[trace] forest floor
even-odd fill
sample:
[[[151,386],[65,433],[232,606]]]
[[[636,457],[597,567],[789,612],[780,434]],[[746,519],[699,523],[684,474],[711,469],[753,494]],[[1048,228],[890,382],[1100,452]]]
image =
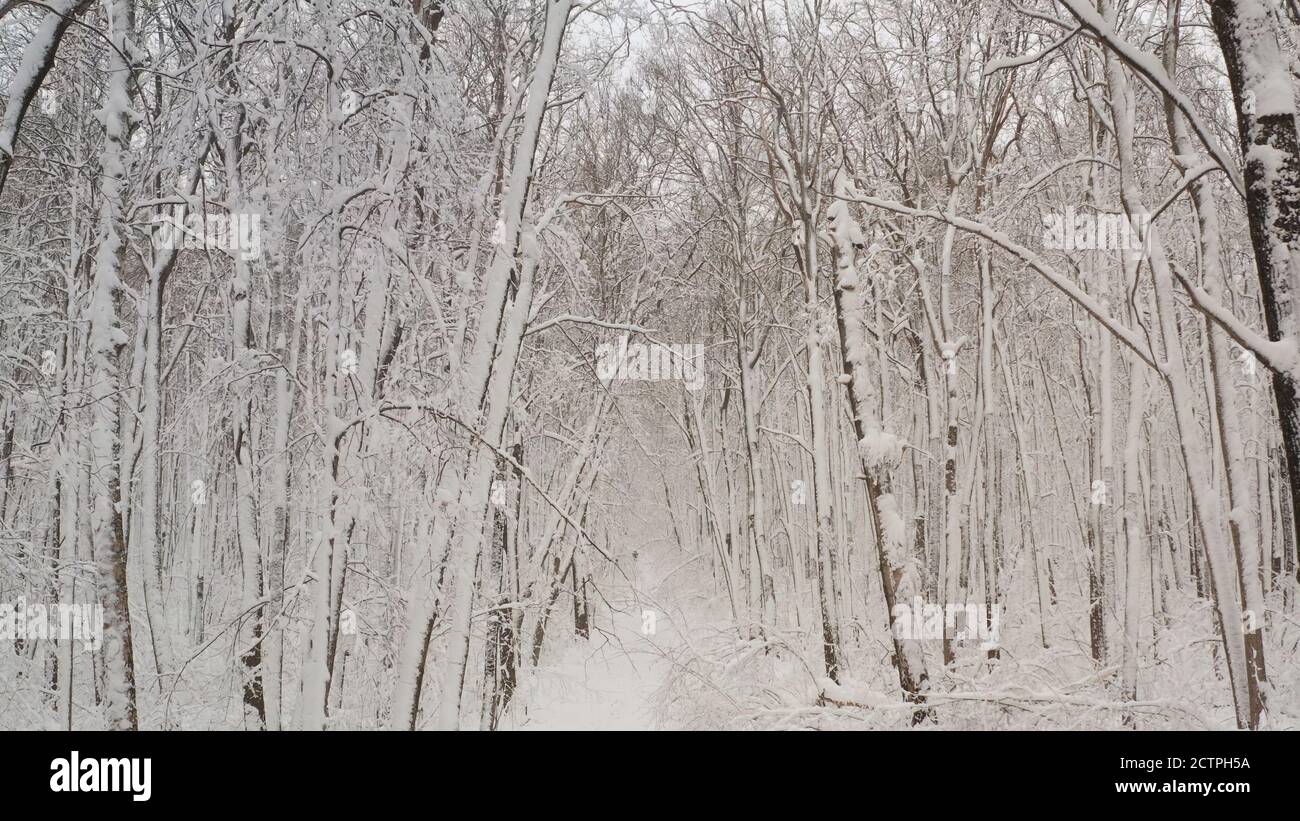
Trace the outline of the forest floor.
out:
[[[654,696],[672,671],[668,653],[679,640],[664,608],[651,601],[647,593],[656,587],[637,576],[653,576],[647,568],[601,591],[592,599],[593,620],[589,641],[570,635],[562,646],[547,646],[547,651],[553,654],[549,662],[544,658],[528,688],[514,719],[516,730],[641,730],[663,728],[657,720]]]

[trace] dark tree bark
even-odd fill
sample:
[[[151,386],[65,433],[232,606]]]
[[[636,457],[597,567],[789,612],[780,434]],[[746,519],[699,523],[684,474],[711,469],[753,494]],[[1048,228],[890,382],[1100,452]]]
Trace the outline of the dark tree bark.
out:
[[[1276,88],[1291,90],[1287,60],[1280,46],[1276,20],[1265,4],[1235,0],[1211,0],[1211,18],[1224,57],[1233,94],[1244,165],[1247,212],[1267,330],[1271,341],[1297,337],[1298,323],[1295,288],[1300,240],[1300,141],[1297,132],[1294,100],[1259,99],[1255,89]],[[1295,372],[1273,371],[1273,388],[1286,456],[1292,521],[1300,521],[1300,389]]]

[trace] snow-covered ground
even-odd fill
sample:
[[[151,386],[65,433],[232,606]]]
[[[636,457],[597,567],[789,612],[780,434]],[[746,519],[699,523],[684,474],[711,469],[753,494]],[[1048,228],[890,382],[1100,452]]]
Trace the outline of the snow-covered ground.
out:
[[[658,728],[651,698],[668,676],[670,665],[663,653],[669,625],[662,613],[657,613],[654,636],[644,634],[641,607],[631,596],[611,603],[623,610],[615,614],[612,629],[594,629],[590,641],[572,640],[550,664],[544,663],[533,681],[527,701],[526,715],[517,720],[519,730],[641,730]]]
[[[627,575],[620,573],[593,598],[592,630],[588,641],[569,633],[563,641],[548,646],[538,670],[523,684],[518,706],[504,726],[527,730],[643,730],[664,728],[654,707],[654,696],[671,674],[670,653],[681,641],[663,603],[655,600],[661,578],[643,555],[642,562],[627,561]]]

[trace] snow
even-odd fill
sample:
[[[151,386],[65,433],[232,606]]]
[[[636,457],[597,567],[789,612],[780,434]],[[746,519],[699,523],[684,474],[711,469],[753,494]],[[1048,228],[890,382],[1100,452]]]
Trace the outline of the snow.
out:
[[[1237,35],[1249,46],[1241,50],[1243,96],[1245,104],[1254,110],[1248,112],[1260,117],[1286,115],[1294,116],[1296,112],[1294,91],[1289,74],[1285,55],[1278,46],[1272,18],[1278,13],[1261,0],[1236,0],[1235,7],[1237,18]]]
[[[1263,181],[1267,184],[1273,184],[1280,179],[1281,175],[1289,156],[1286,152],[1272,146],[1264,144],[1252,144],[1246,149],[1245,158],[1248,163],[1259,163],[1263,170]]]
[[[840,704],[876,708],[897,706],[897,700],[880,693],[850,682],[839,684],[828,678],[823,678],[818,679],[818,684],[823,697]]]
[[[379,34],[428,26],[409,3],[340,22],[347,8],[274,4],[227,36],[216,16],[184,31],[124,0],[86,8],[56,56],[58,19],[39,4],[14,6],[0,140],[4,203],[0,211],[0,589],[44,607],[84,600],[102,606],[103,658],[45,638],[0,656],[3,728],[282,729],[1046,729],[1296,727],[1300,711],[1295,580],[1288,572],[1289,489],[1275,386],[1300,377],[1300,333],[1284,286],[1277,333],[1260,317],[1253,245],[1290,272],[1277,205],[1241,207],[1239,173],[1212,137],[1237,131],[1218,63],[1216,37],[1198,28],[1175,64],[1144,28],[1164,19],[1076,0],[1033,18],[954,3],[960,25],[916,30],[909,14],[893,15],[889,58],[858,70],[877,44],[852,4],[808,27],[789,27],[781,3],[763,7],[782,36],[758,39],[732,15],[663,8],[652,45],[607,36],[626,12],[554,0],[504,15],[505,56],[469,36],[499,23],[481,4],[458,4],[424,43]],[[1285,21],[1269,0],[1244,0],[1241,11],[1246,119],[1294,111]],[[199,242],[161,249],[144,229],[175,208],[190,214],[261,214],[265,254],[213,254]],[[1154,229],[1141,253],[1044,247],[1042,215],[1117,214]],[[991,616],[1000,649],[892,630],[909,614],[950,605]],[[626,348],[653,378],[667,349],[708,357],[709,379],[608,379],[609,351]],[[1247,138],[1246,170],[1283,196],[1295,157]],[[713,71],[716,46],[772,71]],[[984,49],[1017,22],[1033,22],[1024,42]],[[1262,650],[1270,685],[1261,688],[1249,659]],[[1087,616],[1101,593],[1099,643]]]
[[[891,467],[901,459],[903,443],[899,437],[887,431],[877,428],[869,428],[864,433],[863,437],[858,444],[859,451],[865,464],[871,467]]]
[[[52,0],[35,33],[23,52],[22,58],[10,82],[7,95],[8,100],[4,111],[0,118],[0,153],[13,155],[21,120],[30,101],[34,98],[36,86],[54,58],[61,35],[61,30],[67,26],[65,19],[75,8],[78,0]]]
[[[884,540],[893,566],[900,567],[906,563],[907,555],[904,549],[905,527],[895,496],[891,493],[883,493],[878,500]]]
[[[658,728],[654,696],[669,675],[670,667],[665,648],[671,641],[673,626],[664,614],[656,618],[654,636],[643,634],[641,615],[634,598],[620,597],[613,604],[627,609],[614,613],[611,634],[595,633],[590,641],[572,640],[554,661],[547,663],[522,697],[527,699],[526,718],[516,719],[520,730],[646,730]]]

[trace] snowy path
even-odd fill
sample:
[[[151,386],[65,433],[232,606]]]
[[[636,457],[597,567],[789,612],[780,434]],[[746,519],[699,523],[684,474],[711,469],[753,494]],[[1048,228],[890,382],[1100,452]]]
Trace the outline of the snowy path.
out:
[[[598,618],[589,642],[575,638],[548,663],[544,662],[531,685],[526,716],[520,719],[518,730],[647,730],[656,728],[652,696],[669,672],[669,664],[661,651],[673,637],[666,614],[652,605],[633,596],[629,588],[610,602],[616,609],[612,631],[607,618]],[[653,635],[643,633],[643,610],[654,610]],[[601,607],[602,615],[609,613]]]

